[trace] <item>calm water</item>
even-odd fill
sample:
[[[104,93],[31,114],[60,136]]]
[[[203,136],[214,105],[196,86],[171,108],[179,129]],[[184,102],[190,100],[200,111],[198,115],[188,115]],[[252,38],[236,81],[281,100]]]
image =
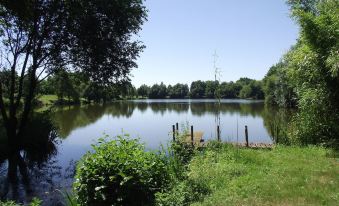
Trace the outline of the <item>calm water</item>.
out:
[[[123,101],[105,105],[94,105],[57,108],[53,113],[52,117],[54,125],[58,128],[57,137],[54,141],[56,147],[41,165],[33,165],[29,171],[31,180],[29,184],[19,182],[14,186],[10,184],[0,186],[2,196],[24,201],[29,197],[38,196],[50,204],[57,204],[60,193],[56,189],[64,190],[71,187],[73,179],[75,162],[80,159],[83,154],[91,148],[91,144],[95,143],[97,139],[106,135],[115,136],[120,134],[127,133],[134,137],[139,137],[141,142],[145,143],[147,149],[158,149],[161,144],[166,144],[172,137],[171,133],[172,125],[178,122],[181,129],[193,124],[195,131],[202,131],[204,140],[216,139],[216,131],[217,103],[213,100],[140,100],[136,101]],[[220,110],[221,133],[222,141],[235,142],[244,142],[244,126],[248,126],[250,143],[272,143],[277,129],[276,124],[286,123],[286,118],[280,117],[276,111],[265,107],[262,101],[236,100],[222,100]],[[0,181],[5,183],[8,163],[0,161]]]

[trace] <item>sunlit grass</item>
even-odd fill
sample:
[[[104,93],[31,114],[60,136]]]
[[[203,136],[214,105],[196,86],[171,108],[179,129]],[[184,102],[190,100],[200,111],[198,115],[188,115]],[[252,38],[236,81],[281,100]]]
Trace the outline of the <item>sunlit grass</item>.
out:
[[[38,100],[42,102],[43,105],[51,105],[56,101],[57,101],[58,98],[57,95],[43,95],[39,97]]]
[[[239,149],[228,145],[224,145],[217,149],[208,149],[202,154],[194,157],[189,167],[190,170],[189,177],[208,185],[211,192],[202,202],[196,203],[193,205],[297,205],[339,205],[339,160],[333,157],[327,149],[316,147],[301,148],[295,147],[287,147],[279,146],[271,150]]]

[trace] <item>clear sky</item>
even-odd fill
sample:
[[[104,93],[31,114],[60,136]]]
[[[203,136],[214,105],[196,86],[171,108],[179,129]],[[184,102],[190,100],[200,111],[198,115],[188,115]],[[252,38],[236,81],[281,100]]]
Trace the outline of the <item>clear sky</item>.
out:
[[[139,67],[132,72],[132,83],[137,86],[144,84],[150,85],[162,82],[166,84],[185,83],[189,84],[195,80],[214,80],[213,58],[214,50],[218,55],[217,65],[221,70],[221,81],[234,81],[242,77],[247,77],[255,79],[262,79],[271,65],[277,63],[283,54],[296,42],[298,27],[289,16],[289,10],[284,0],[146,0],[146,6],[149,11],[148,20],[143,26],[139,39],[144,42],[146,48],[137,61]]]

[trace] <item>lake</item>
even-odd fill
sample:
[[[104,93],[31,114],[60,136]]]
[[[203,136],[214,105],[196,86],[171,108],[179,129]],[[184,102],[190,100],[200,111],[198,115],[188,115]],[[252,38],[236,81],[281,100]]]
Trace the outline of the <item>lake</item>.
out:
[[[161,145],[166,145],[172,138],[172,125],[178,123],[181,130],[193,125],[195,130],[204,132],[203,138],[207,141],[216,138],[216,118],[220,118],[221,140],[229,142],[244,142],[244,126],[248,125],[249,137],[249,142],[256,143],[273,143],[275,138],[282,133],[281,125],[287,124],[288,119],[285,113],[278,112],[274,109],[265,107],[263,101],[249,100],[221,100],[219,113],[218,104],[215,100],[148,100],[118,101],[110,104],[61,107],[52,109],[52,120],[57,129],[57,137],[54,142],[56,146],[51,154],[38,164],[33,162],[29,169],[30,179],[29,184],[19,180],[13,185],[7,183],[0,186],[0,195],[23,201],[23,202],[32,197],[37,196],[50,203],[57,204],[60,199],[60,194],[57,190],[66,190],[70,188],[73,180],[75,164],[91,147],[98,139],[106,135],[113,136],[127,134],[134,138],[138,138],[144,143],[147,150],[154,150],[159,149]],[[4,160],[0,165],[0,181],[5,183],[8,164]]]

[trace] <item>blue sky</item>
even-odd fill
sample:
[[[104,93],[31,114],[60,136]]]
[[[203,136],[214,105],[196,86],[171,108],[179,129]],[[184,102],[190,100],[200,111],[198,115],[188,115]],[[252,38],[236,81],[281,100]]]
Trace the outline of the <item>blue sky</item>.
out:
[[[213,59],[214,50],[218,55],[217,65],[221,70],[221,81],[234,81],[242,77],[247,77],[255,79],[262,79],[271,65],[277,63],[283,54],[296,42],[298,27],[289,16],[289,10],[284,0],[147,0],[145,3],[148,10],[148,20],[143,26],[139,39],[144,42],[146,48],[137,61],[139,67],[132,72],[132,83],[137,86],[144,84],[150,85],[162,82],[166,84],[185,83],[189,84],[195,80],[214,80]]]

